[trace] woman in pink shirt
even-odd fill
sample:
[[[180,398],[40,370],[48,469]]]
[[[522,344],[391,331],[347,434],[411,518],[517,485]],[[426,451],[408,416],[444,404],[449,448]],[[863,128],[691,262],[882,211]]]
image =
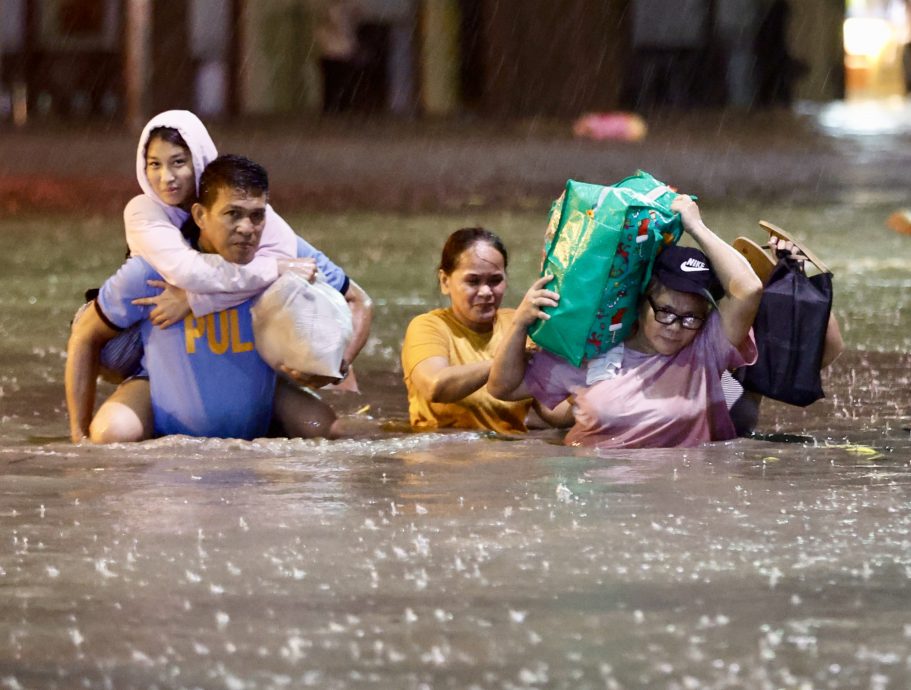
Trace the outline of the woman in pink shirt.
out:
[[[527,330],[537,320],[550,318],[542,308],[556,306],[560,296],[545,287],[551,277],[537,279],[518,308],[511,330],[497,353],[488,383],[490,394],[509,401],[531,395],[549,408],[567,399],[572,403],[576,422],[564,440],[567,444],[606,447],[686,447],[737,437],[727,410],[720,381],[721,371],[753,362],[757,354],[750,330],[763,286],[743,257],[703,224],[696,202],[683,194],[674,200],[672,208],[681,215],[684,230],[702,249],[676,246],[666,247],[655,262],[652,279],[641,299],[637,327],[622,344],[578,368],[557,356],[540,350],[527,360],[525,349]]]

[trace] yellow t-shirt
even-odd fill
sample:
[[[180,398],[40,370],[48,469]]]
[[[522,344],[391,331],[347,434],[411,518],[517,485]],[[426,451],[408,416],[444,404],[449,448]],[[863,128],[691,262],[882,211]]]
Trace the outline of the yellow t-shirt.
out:
[[[402,351],[404,378],[408,392],[410,420],[413,427],[421,429],[450,427],[492,430],[505,433],[526,431],[525,420],[532,401],[505,402],[492,397],[487,391],[486,385],[456,403],[433,403],[420,396],[411,381],[411,372],[421,361],[436,356],[446,357],[452,365],[472,364],[493,359],[497,346],[512,323],[515,313],[515,309],[499,309],[492,332],[477,333],[459,322],[449,308],[435,310],[415,317],[410,323],[406,333]]]

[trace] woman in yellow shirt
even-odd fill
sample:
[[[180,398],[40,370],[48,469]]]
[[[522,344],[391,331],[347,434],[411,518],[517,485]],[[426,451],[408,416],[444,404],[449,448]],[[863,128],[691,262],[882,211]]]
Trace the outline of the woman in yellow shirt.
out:
[[[463,228],[451,234],[444,245],[438,275],[441,292],[450,298],[450,307],[437,309],[415,317],[407,329],[402,352],[404,379],[408,392],[410,422],[415,429],[454,428],[485,429],[506,433],[526,431],[526,418],[533,403],[532,399],[508,402],[493,398],[487,391],[486,385],[496,348],[511,324],[516,310],[499,308],[507,287],[507,251],[498,235],[483,228]],[[549,422],[556,423],[561,415],[540,409],[539,414]]]

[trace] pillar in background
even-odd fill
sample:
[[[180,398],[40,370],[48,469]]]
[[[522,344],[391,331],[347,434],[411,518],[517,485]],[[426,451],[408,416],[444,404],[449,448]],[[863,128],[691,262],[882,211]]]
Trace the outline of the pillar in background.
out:
[[[195,80],[196,65],[193,57],[190,30],[189,0],[169,0],[165,2],[152,2],[152,25],[151,55],[152,75],[151,88],[152,108],[155,112],[176,108],[192,109],[194,105],[193,91]]]
[[[446,115],[455,111],[459,104],[459,52],[460,40],[459,36],[460,16],[456,0],[424,0],[420,6],[420,99],[423,112],[429,115]]]
[[[7,96],[2,79],[3,73],[3,56],[4,48],[3,50],[4,40],[3,31],[0,29],[0,99],[5,99]],[[0,119],[2,119],[5,104],[0,100]],[[5,16],[4,13],[3,0],[0,0],[0,16]]]
[[[816,101],[827,101],[845,98],[845,84],[843,28],[846,11],[844,0],[791,0],[791,24],[788,38],[792,53],[797,58],[805,62],[810,70],[796,83],[795,98]]]
[[[242,2],[239,6],[237,25],[243,38],[233,49],[239,57],[236,76],[237,112],[247,114],[264,114],[298,112],[317,109],[321,99],[311,25],[312,15],[310,3],[299,0],[258,0],[254,2]]]
[[[413,48],[415,41],[415,33],[416,17],[411,17],[404,21],[393,24],[391,28],[390,39],[390,52],[388,61],[389,87],[388,106],[391,113],[403,116],[410,116],[414,114],[415,108],[414,61]]]
[[[194,113],[208,120],[223,116],[230,111],[231,85],[230,57],[235,52],[236,40],[232,12],[234,3],[223,0],[192,0],[190,7],[190,32],[195,70],[194,93]]]
[[[125,14],[124,67],[125,113],[128,126],[135,130],[141,128],[147,118],[149,110],[149,84],[151,73],[151,0],[127,0]]]
[[[134,128],[140,127],[151,114],[170,109],[192,109],[195,66],[192,56],[189,34],[188,0],[170,0],[166,2],[155,2],[151,0],[127,0],[125,28],[125,57],[124,61],[127,123]]]
[[[754,53],[753,48],[760,0],[727,0],[717,5],[716,28],[717,38],[725,49],[726,57],[725,79],[727,94],[727,103],[738,108],[749,108],[753,103],[756,89],[754,74]]]

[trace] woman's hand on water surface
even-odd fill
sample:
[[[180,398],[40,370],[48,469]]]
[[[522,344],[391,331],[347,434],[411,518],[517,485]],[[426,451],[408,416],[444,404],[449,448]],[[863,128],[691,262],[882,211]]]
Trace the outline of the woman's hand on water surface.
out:
[[[167,328],[181,321],[191,312],[185,291],[164,281],[158,280],[148,280],[147,284],[153,287],[159,288],[163,291],[156,296],[134,299],[131,304],[138,305],[150,305],[155,307],[149,315],[149,320],[156,326],[160,328]]]
[[[545,275],[535,281],[525,295],[516,312],[515,322],[527,329],[537,320],[547,320],[551,317],[542,309],[546,307],[557,307],[560,298],[559,294],[543,287],[553,279],[553,275]]]
[[[311,283],[315,281],[317,274],[317,268],[316,259],[309,258],[282,258],[277,260],[278,266],[278,272],[280,276],[289,271],[299,275]]]

